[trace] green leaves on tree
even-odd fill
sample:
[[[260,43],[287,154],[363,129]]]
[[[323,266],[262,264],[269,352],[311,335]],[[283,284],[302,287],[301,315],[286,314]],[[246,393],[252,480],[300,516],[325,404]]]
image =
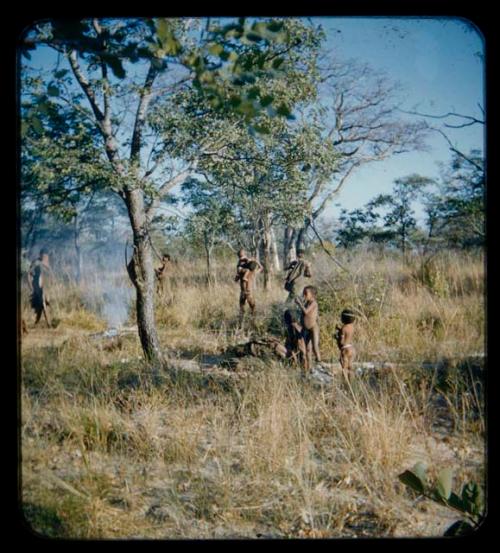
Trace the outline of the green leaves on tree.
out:
[[[121,60],[117,55],[109,54],[100,54],[103,60],[111,69],[115,77],[119,79],[123,79],[127,76]]]
[[[56,97],[60,95],[60,93],[59,89],[55,84],[51,83],[48,87],[47,92],[49,96]]]
[[[35,115],[31,115],[31,116],[28,120],[28,125],[32,127],[35,132],[39,135],[42,135],[44,131],[43,125],[40,119]]]
[[[171,21],[165,18],[160,18],[155,20],[157,37],[160,45],[155,54],[157,57],[161,58],[165,56],[176,56],[180,54],[182,50],[182,47],[179,41],[176,37],[173,30]]]
[[[59,70],[54,73],[54,77],[57,79],[61,79],[66,76],[69,72],[67,69],[62,69],[60,70]]]
[[[283,116],[291,120],[295,119],[295,117],[291,112],[290,107],[284,104],[280,104],[276,110],[278,114]]]

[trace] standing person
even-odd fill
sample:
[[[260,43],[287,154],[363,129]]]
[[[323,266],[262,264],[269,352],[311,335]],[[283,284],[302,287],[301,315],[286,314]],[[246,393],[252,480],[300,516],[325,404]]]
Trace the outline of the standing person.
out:
[[[297,322],[295,310],[287,309],[284,313],[284,320],[286,331],[286,343],[285,341],[286,358],[291,360],[295,363],[301,362],[305,363],[306,356],[307,354],[304,341],[302,326]]]
[[[316,362],[320,363],[321,359],[319,347],[319,336],[320,332],[319,321],[319,310],[317,300],[317,289],[313,286],[306,286],[303,290],[303,297],[306,302],[302,302],[300,298],[296,297],[295,302],[300,308],[302,315],[301,319],[302,335],[306,352],[304,366],[305,372],[310,372],[312,365],[312,352],[314,352]]]
[[[235,282],[240,282],[239,319],[239,326],[241,329],[244,316],[245,306],[248,302],[253,322],[255,317],[255,300],[253,292],[256,274],[262,271],[263,267],[256,259],[248,257],[244,249],[240,249],[238,253],[238,259],[237,270],[235,278]]]
[[[38,258],[32,262],[29,271],[29,277],[28,281],[31,292],[31,306],[34,310],[36,315],[35,325],[38,324],[43,314],[48,327],[51,327],[50,319],[47,312],[47,308],[50,304],[46,289],[47,278],[52,272],[50,267],[48,250],[42,247]]]
[[[173,302],[173,297],[171,283],[170,279],[172,268],[172,264],[171,257],[168,253],[163,253],[161,261],[161,266],[155,270],[157,281],[157,292],[162,296],[166,298],[168,303]]]
[[[291,262],[285,270],[287,273],[285,279],[284,287],[289,293],[287,301],[293,300],[299,295],[304,283],[304,278],[309,278],[312,276],[310,263],[304,259],[304,255],[305,251],[302,249],[297,250],[297,259]]]
[[[235,282],[237,282],[240,278],[241,273],[245,270],[245,268],[250,260],[250,259],[247,255],[245,250],[241,248],[238,252],[238,262],[236,267],[236,271]]]
[[[355,315],[349,310],[346,309],[342,311],[341,316],[342,326],[336,326],[335,338],[340,352],[340,362],[343,374],[348,382],[353,372],[353,361],[355,354],[355,350],[352,342],[353,340]]]

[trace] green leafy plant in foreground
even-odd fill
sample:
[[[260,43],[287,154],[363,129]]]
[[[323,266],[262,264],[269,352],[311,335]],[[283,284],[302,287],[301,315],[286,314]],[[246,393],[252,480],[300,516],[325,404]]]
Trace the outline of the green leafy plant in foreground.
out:
[[[440,504],[455,510],[463,514],[465,518],[454,523],[445,531],[444,536],[456,536],[469,534],[480,526],[485,516],[484,494],[482,488],[475,482],[470,482],[463,485],[461,491],[460,496],[452,492],[453,472],[451,468],[445,468],[440,471],[433,486],[428,484],[425,465],[419,462],[411,470],[407,470],[398,476],[401,482],[419,494]]]

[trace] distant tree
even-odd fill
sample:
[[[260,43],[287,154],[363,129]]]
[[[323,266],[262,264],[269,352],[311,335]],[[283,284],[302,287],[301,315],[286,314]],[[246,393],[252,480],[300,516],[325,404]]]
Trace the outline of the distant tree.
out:
[[[369,207],[355,209],[349,212],[343,208],[339,217],[339,223],[336,235],[337,241],[340,246],[346,248],[354,247],[367,239],[369,240],[376,232],[376,224],[381,216],[378,213]]]
[[[438,133],[444,138],[452,154],[451,166],[444,173],[436,190],[428,195],[426,205],[428,236],[424,246],[427,251],[444,245],[451,247],[474,247],[483,245],[485,238],[485,189],[486,181],[484,163],[484,156],[478,147],[467,152],[449,138],[449,129],[461,129],[485,125],[484,108],[478,103],[478,111],[476,116],[451,111],[443,114],[428,114],[416,111],[404,112],[422,117],[429,129]],[[428,120],[435,120],[434,124],[429,124]]]
[[[381,244],[394,245],[400,249],[405,260],[408,244],[419,232],[413,210],[414,202],[425,193],[426,189],[435,182],[431,179],[415,174],[395,180],[392,194],[382,194],[375,197],[363,207],[351,211],[341,210],[336,236],[337,243],[345,248],[354,247],[364,241]]]
[[[415,174],[400,178],[395,180],[393,189],[391,194],[385,194],[379,195],[370,202],[370,208],[384,208],[388,210],[383,217],[383,228],[386,233],[385,239],[389,239],[393,238],[397,242],[402,254],[404,262],[406,258],[408,244],[411,234],[416,228],[416,221],[413,209],[413,204],[418,197],[423,194],[424,189],[432,184],[434,180]]]
[[[207,273],[207,282],[211,284],[217,281],[213,257],[214,247],[228,242],[226,238],[232,234],[232,230],[236,225],[232,205],[219,187],[213,187],[196,179],[189,179],[182,184],[183,202],[192,207],[193,211],[187,216],[183,231],[187,238],[197,244],[202,244],[205,254]]]
[[[479,150],[473,150],[466,155],[453,154],[450,166],[444,173],[434,192],[429,195],[426,204],[427,222],[429,229],[429,237],[433,242],[450,247],[466,248],[483,246],[485,239],[485,185],[484,158]]]

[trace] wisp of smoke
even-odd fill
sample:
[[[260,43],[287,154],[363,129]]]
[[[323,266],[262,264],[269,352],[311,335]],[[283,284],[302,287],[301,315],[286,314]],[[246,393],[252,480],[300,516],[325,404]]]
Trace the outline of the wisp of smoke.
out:
[[[86,287],[85,297],[84,301],[87,307],[106,321],[109,328],[119,328],[123,327],[128,318],[134,294],[133,288],[130,283],[124,266],[122,245],[118,243],[110,243],[107,251],[101,252],[100,258],[94,261],[92,266],[87,265],[88,273],[92,284]]]
[[[104,317],[108,324],[108,327],[119,328],[123,326],[127,319],[129,308],[132,298],[132,288],[125,286],[117,286],[111,282],[107,282],[103,291],[103,305],[101,311],[101,316]]]

